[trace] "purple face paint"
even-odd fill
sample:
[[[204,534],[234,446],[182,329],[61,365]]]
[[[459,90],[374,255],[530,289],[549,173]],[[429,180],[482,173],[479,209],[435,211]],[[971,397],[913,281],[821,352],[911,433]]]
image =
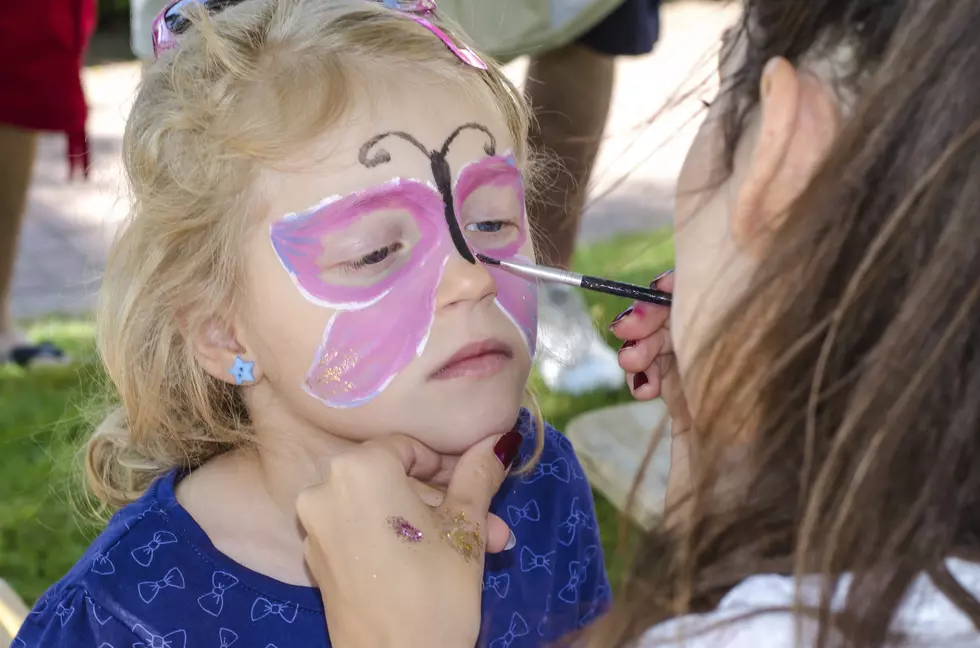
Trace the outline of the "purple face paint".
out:
[[[271,225],[271,238],[276,254],[303,295],[315,303],[337,311],[328,323],[316,357],[304,385],[309,393],[331,407],[358,407],[376,397],[424,349],[434,318],[437,290],[450,255],[456,252],[445,218],[445,205],[439,192],[422,182],[397,179],[376,188],[328,200],[306,212],[287,216]],[[456,210],[470,246],[498,258],[515,258],[527,239],[523,183],[512,157],[491,157],[463,168],[456,186]],[[498,286],[497,304],[520,331],[534,355],[537,312],[537,285],[490,268]]]
[[[516,167],[513,156],[487,158],[471,164],[462,170],[456,185],[456,212],[465,228],[477,222],[511,218],[513,231],[499,237],[474,235],[469,236],[468,241],[477,251],[501,260],[532,261],[519,253],[527,241],[527,224],[525,206],[525,193],[522,175]],[[497,304],[521,332],[533,358],[536,347],[538,300],[538,283],[518,277],[493,266],[486,266],[497,286]]]

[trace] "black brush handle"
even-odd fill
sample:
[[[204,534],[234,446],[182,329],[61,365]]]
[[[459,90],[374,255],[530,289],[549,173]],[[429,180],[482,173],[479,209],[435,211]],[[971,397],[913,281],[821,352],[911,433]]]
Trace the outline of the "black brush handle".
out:
[[[672,303],[672,294],[626,283],[590,276],[583,276],[581,284],[582,288],[602,293],[624,297],[636,301],[670,307]]]

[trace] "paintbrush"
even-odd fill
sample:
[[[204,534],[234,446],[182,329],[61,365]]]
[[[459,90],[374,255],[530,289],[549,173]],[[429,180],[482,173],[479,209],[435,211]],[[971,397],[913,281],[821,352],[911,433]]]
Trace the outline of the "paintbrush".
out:
[[[517,263],[495,259],[478,253],[477,258],[485,264],[499,267],[515,275],[525,278],[569,285],[597,292],[623,297],[637,301],[671,307],[672,294],[644,287],[616,281],[528,263]]]

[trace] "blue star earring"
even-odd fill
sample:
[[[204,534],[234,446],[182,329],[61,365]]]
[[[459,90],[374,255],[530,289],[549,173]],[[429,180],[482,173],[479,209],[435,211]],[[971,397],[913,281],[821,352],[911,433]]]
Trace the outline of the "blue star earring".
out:
[[[254,378],[253,371],[255,363],[243,360],[240,356],[236,356],[234,366],[227,372],[235,378],[237,385],[249,384],[254,382]]]

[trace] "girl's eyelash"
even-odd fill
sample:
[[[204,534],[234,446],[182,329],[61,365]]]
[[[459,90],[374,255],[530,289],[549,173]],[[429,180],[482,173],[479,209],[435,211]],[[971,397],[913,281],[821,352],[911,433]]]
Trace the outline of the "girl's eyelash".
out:
[[[343,271],[348,272],[355,272],[371,265],[377,265],[402,248],[403,246],[401,242],[396,242],[378,249],[358,259],[344,263],[340,266]]]
[[[706,99],[702,99],[700,100],[705,109],[710,109],[711,107],[713,102],[705,100]]]

